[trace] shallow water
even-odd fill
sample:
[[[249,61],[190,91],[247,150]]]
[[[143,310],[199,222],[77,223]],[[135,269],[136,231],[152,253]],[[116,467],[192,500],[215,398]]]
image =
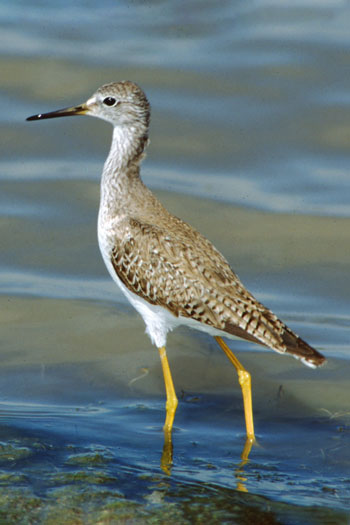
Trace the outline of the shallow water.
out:
[[[113,522],[208,523],[347,523],[350,504],[349,317],[350,210],[348,164],[350,135],[348,81],[350,8],[346,3],[334,1],[316,2],[176,2],[74,2],[3,2],[0,7],[1,47],[0,131],[2,150],[0,165],[0,228],[2,243],[0,266],[1,343],[0,402],[0,521],[7,523],[108,523]],[[143,323],[109,280],[97,249],[96,228],[100,174],[110,139],[110,127],[94,119],[68,119],[26,124],[26,116],[82,102],[102,83],[125,78],[139,82],[152,102],[151,142],[143,176],[168,208],[206,234],[225,255],[250,290],[328,358],[327,366],[313,372],[295,361],[240,341],[229,343],[252,375],[257,443],[245,464],[240,458],[244,445],[244,424],[240,392],[234,372],[211,338],[181,328],[169,336],[168,353],[180,402],[174,428],[174,460],[170,476],[160,468],[163,443],[164,387],[158,355],[145,335]]]

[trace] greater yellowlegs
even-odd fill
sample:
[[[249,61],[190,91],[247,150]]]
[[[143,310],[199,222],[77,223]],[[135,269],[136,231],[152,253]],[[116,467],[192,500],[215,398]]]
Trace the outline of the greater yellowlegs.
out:
[[[253,420],[250,376],[221,337],[238,337],[263,345],[283,354],[289,354],[311,367],[318,367],[326,359],[292,331],[267,308],[260,303],[249,293],[232,270],[226,260],[210,242],[188,224],[169,213],[140,179],[140,164],[147,146],[150,115],[150,105],[144,93],[136,84],[128,81],[103,85],[84,104],[30,117],[26,120],[35,120],[87,114],[105,120],[113,125],[113,136],[111,148],[102,173],[100,206],[98,220],[98,239],[102,256],[109,272],[127,298],[144,319],[146,331],[159,351],[163,370],[166,392],[166,418],[164,428],[166,438],[171,444],[171,431],[178,402],[175,391],[166,353],[166,341],[168,332],[181,324],[212,334],[237,370],[243,396],[247,437],[247,442],[251,443],[255,440]]]

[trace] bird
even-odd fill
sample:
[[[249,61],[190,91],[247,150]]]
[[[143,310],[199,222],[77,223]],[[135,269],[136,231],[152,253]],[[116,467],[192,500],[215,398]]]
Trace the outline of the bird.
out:
[[[237,371],[242,392],[246,429],[246,458],[255,439],[250,374],[233,353],[223,338],[239,338],[262,345],[282,354],[291,355],[314,369],[325,362],[325,357],[297,335],[269,309],[262,304],[246,289],[225,258],[209,241],[190,225],[169,212],[141,179],[140,168],[149,140],[150,104],[144,92],[135,82],[121,81],[104,84],[85,102],[79,105],[28,117],[29,121],[79,115],[89,115],[106,121],[114,126],[111,147],[102,172],[98,218],[98,241],[103,260],[112,278],[132,305],[143,318],[147,333],[159,352],[166,390],[166,417],[163,429],[169,462],[173,423],[178,403],[166,350],[167,334],[182,324],[212,335]]]

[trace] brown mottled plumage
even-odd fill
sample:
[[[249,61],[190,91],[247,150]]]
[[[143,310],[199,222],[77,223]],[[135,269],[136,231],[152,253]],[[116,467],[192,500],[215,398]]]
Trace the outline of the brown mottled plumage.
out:
[[[250,376],[220,337],[222,335],[235,336],[264,345],[278,352],[290,354],[311,367],[319,366],[325,361],[324,357],[295,334],[267,308],[260,303],[246,290],[225,259],[208,240],[186,223],[169,213],[143,183],[139,173],[140,165],[148,139],[150,108],[146,96],[136,84],[127,81],[103,85],[85,104],[29,118],[33,120],[83,114],[87,114],[106,120],[113,125],[113,138],[110,152],[104,166],[101,183],[101,198],[98,223],[98,237],[102,256],[111,275],[128,299],[143,317],[149,335],[160,351],[167,393],[167,415],[165,429],[170,436],[177,402],[165,351],[166,338],[168,331],[181,324],[206,331],[215,336],[217,341],[237,370],[243,394],[248,438],[251,444],[254,439],[253,419],[251,403]]]
[[[207,239],[182,220],[170,214],[163,207],[161,215],[157,209],[157,221],[151,222],[131,215],[119,224],[118,233],[114,238],[114,247],[112,253],[112,264],[119,278],[128,289],[152,304],[164,307],[177,317],[191,318],[228,333],[261,344],[282,353],[289,353],[316,366],[324,362],[324,357],[297,336],[268,309],[256,300],[246,289],[230,267],[226,260]]]

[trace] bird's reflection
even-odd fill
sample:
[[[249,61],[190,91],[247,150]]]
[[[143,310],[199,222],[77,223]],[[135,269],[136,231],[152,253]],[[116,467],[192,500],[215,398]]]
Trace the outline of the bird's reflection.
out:
[[[161,459],[161,465],[160,463],[161,468],[165,474],[170,475],[171,475],[171,471],[173,462],[173,449],[172,436],[171,432],[169,432],[165,430],[164,433],[164,441],[162,454]]]
[[[248,463],[249,459],[249,455],[251,451],[253,444],[256,443],[255,439],[249,438],[247,436],[243,450],[241,454],[241,461],[238,467],[235,471],[235,476],[237,480],[237,490],[243,492],[249,492],[245,485],[247,479],[244,475],[244,466]]]
[[[256,443],[255,439],[249,438],[247,436],[241,455],[241,461],[234,473],[237,481],[237,490],[244,492],[249,492],[245,485],[246,479],[244,476],[244,466],[248,463],[249,459],[249,455],[251,451],[253,444]],[[164,473],[170,476],[173,464],[173,449],[172,436],[171,432],[164,431],[164,441],[163,448],[160,465]]]

